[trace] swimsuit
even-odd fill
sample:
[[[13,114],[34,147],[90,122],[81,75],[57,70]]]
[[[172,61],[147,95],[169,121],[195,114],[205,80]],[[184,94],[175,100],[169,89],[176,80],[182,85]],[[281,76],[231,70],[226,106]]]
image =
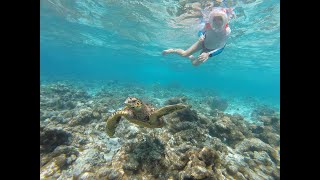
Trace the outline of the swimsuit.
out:
[[[210,57],[216,56],[217,55],[221,53],[226,45],[226,43],[222,48],[214,49],[209,49],[205,47],[204,42],[203,40],[202,45],[203,51],[207,52],[211,52],[209,56]],[[206,37],[205,34],[205,32],[198,32],[200,33]]]
[[[206,48],[204,44],[204,40],[202,43],[202,47],[204,51],[207,50],[208,50],[208,52],[212,51],[209,56],[210,57],[216,56],[217,55],[221,53],[224,49],[226,45],[226,44],[221,48],[215,49],[209,50],[211,49]]]

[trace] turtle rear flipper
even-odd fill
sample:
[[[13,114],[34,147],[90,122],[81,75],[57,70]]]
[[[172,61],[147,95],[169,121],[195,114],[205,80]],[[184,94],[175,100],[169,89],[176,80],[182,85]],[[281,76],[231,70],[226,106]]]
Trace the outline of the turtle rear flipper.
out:
[[[106,127],[106,131],[109,136],[109,137],[113,137],[113,136],[115,133],[116,128],[118,125],[120,121],[121,117],[121,116],[125,116],[125,117],[129,115],[129,113],[130,112],[121,110],[119,111],[118,111],[112,114],[111,117],[108,118]]]
[[[157,118],[158,119],[163,116],[179,110],[186,108],[190,107],[189,106],[179,103],[180,104],[168,105],[163,107],[153,112],[150,116],[150,123],[153,124],[157,122]]]

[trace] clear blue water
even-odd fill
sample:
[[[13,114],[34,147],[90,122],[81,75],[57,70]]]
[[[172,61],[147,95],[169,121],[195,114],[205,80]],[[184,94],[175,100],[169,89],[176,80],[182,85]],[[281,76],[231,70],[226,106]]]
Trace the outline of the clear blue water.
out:
[[[180,8],[179,1],[169,0],[140,0],[136,1],[120,0],[40,0],[40,80],[60,79],[95,80],[117,80],[123,82],[133,82],[148,86],[156,83],[161,85],[176,84],[187,89],[194,87],[214,90],[226,95],[241,97],[254,97],[278,105],[280,104],[280,0],[267,0],[235,1],[237,18],[232,20],[229,24],[232,30],[232,34],[223,53],[209,60],[205,63],[197,67],[193,67],[187,59],[173,55],[165,56],[161,55],[162,50],[173,47],[186,49],[197,40],[197,21],[192,19],[187,23],[179,22],[177,16]]]

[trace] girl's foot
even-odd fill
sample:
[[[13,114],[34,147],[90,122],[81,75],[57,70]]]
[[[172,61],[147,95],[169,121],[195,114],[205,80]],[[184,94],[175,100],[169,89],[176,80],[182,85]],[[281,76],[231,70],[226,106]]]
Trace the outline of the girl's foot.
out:
[[[162,53],[162,55],[164,55],[175,52],[174,49],[166,49],[168,50],[164,50]]]

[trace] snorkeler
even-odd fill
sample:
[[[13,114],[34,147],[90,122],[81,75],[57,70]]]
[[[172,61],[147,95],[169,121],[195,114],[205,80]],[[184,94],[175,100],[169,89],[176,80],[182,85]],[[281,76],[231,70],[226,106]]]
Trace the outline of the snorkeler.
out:
[[[228,22],[229,18],[227,14],[227,9],[221,8],[215,8],[210,12],[208,21],[204,27],[199,33],[200,37],[197,42],[192,45],[189,49],[185,50],[181,49],[167,49],[162,52],[163,55],[174,53],[178,54],[184,57],[188,57],[191,61],[194,66],[198,66],[202,63],[207,61],[209,57],[215,56],[222,52],[226,44],[227,39],[230,35],[231,31],[230,27],[228,26]],[[202,50],[200,54],[197,58],[191,55],[200,50]]]

